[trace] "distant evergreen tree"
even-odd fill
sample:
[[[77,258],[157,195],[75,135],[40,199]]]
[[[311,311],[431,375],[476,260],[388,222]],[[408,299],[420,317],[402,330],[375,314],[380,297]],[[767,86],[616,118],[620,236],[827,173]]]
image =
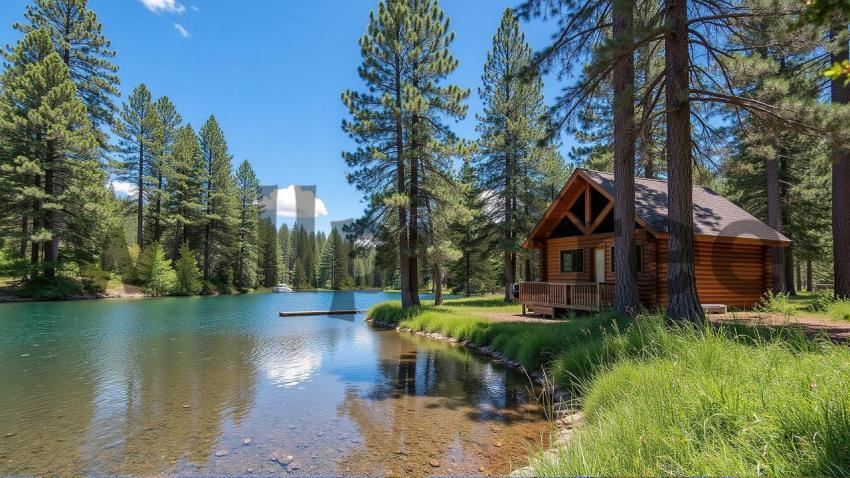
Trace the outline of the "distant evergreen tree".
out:
[[[243,290],[253,288],[256,283],[257,253],[257,243],[259,208],[259,203],[261,196],[261,188],[255,173],[247,159],[241,163],[237,169],[235,177],[235,191],[238,202],[237,211],[238,223],[235,282],[238,289]]]
[[[319,271],[319,286],[325,288],[337,289],[348,288],[352,286],[352,280],[349,274],[349,269],[347,249],[341,235],[335,227],[328,237],[323,246]]]
[[[516,16],[509,8],[503,15],[485,64],[479,94],[484,105],[484,112],[479,116],[480,152],[476,165],[483,190],[492,191],[500,206],[491,208],[490,221],[499,231],[496,247],[503,252],[503,277],[505,289],[505,300],[512,300],[510,289],[516,278],[517,254],[521,252],[520,241],[530,230],[546,191],[539,191],[545,169],[543,159],[553,157],[540,151],[539,144],[546,134],[545,111],[542,93],[542,80],[536,72],[528,71],[532,57],[532,51],[520,29]]]
[[[232,235],[235,204],[232,200],[232,181],[231,156],[228,151],[226,140],[214,116],[210,116],[199,132],[201,152],[203,157],[205,173],[205,180],[202,185],[203,191],[204,215],[203,224],[204,228],[202,269],[204,281],[209,280],[210,273],[214,266],[214,261],[220,254],[219,248],[228,243]]]
[[[144,244],[144,209],[147,181],[146,173],[148,164],[156,161],[155,152],[152,148],[157,128],[157,118],[149,91],[146,85],[142,84],[135,88],[128,100],[122,106],[119,116],[119,120],[114,126],[114,131],[119,140],[118,150],[122,153],[123,160],[118,163],[118,178],[136,185],[137,203],[136,208],[137,226],[136,243],[143,248]]]
[[[280,250],[280,280],[286,282],[291,281],[292,257],[292,246],[291,241],[292,235],[288,226],[285,222],[279,229],[278,234],[278,243]]]
[[[168,97],[163,96],[154,102],[154,130],[151,147],[153,160],[146,163],[147,175],[152,184],[149,190],[149,204],[146,222],[150,230],[150,236],[154,242],[160,242],[168,219],[165,214],[164,206],[167,200],[165,178],[165,168],[168,163],[173,147],[177,130],[182,120],[181,115],[177,112],[175,107]]]
[[[488,248],[490,230],[485,209],[485,202],[482,192],[478,187],[474,167],[469,159],[465,157],[457,183],[460,196],[459,201],[469,213],[453,219],[450,225],[452,239],[460,252],[460,257],[451,264],[449,272],[449,284],[453,292],[468,296],[483,292],[496,283],[496,276]]]
[[[274,224],[268,219],[264,218],[259,220],[258,227],[258,279],[265,287],[271,287],[277,284],[280,279],[280,250],[277,231]]]
[[[144,290],[147,295],[156,296],[170,295],[174,292],[177,281],[177,277],[175,272],[171,267],[169,262],[166,258],[164,250],[160,244],[155,243],[148,246],[145,250],[140,262],[140,277],[144,285]]]
[[[292,287],[298,289],[304,289],[310,287],[305,271],[303,263],[303,259],[297,258],[295,261],[292,283]]]
[[[200,293],[202,289],[201,272],[200,274],[194,252],[185,242],[180,248],[179,253],[179,259],[174,263],[175,277],[176,278],[174,292],[175,295],[195,295]]]
[[[191,125],[188,124],[179,128],[176,133],[172,153],[164,166],[168,195],[168,212],[173,228],[171,259],[176,262],[179,256],[179,250],[184,242],[198,242],[191,239],[189,228],[200,224],[203,219],[203,208],[202,185],[205,179],[205,172],[200,148],[197,137]]]

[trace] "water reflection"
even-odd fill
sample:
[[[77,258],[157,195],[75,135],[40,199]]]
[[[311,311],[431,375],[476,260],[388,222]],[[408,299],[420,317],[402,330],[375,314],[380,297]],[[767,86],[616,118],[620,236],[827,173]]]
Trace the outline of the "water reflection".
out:
[[[491,472],[504,473],[523,460],[530,443],[538,443],[547,429],[539,408],[531,403],[524,378],[455,347],[389,331],[373,331],[362,322],[324,317],[289,319],[276,316],[280,309],[365,308],[388,295],[351,293],[334,300],[334,294],[290,294],[215,298],[0,305],[0,474],[224,474],[280,474],[289,469],[270,457],[292,455],[301,474],[439,474]]]

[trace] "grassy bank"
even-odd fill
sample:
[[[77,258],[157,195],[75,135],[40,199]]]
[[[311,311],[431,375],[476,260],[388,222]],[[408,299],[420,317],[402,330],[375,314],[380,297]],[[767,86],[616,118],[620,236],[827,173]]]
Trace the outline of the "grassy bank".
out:
[[[669,327],[660,316],[644,316],[630,323],[609,313],[556,324],[498,323],[486,319],[487,312],[519,310],[498,301],[470,300],[452,301],[444,308],[424,307],[406,314],[394,302],[374,307],[371,317],[423,331],[438,332],[492,347],[530,367],[547,366],[560,383],[577,391],[586,419],[567,446],[554,457],[540,455],[531,461],[536,474],[551,475],[847,475],[850,471],[850,366],[850,349],[820,341],[810,341],[799,331],[770,332],[753,328],[722,326],[701,329]]]

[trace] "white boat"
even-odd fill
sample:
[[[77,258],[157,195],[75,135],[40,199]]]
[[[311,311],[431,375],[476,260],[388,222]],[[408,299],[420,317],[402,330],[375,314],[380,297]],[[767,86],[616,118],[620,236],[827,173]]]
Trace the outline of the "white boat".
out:
[[[289,293],[294,291],[288,286],[288,285],[284,283],[280,283],[272,287],[272,292],[277,293]]]

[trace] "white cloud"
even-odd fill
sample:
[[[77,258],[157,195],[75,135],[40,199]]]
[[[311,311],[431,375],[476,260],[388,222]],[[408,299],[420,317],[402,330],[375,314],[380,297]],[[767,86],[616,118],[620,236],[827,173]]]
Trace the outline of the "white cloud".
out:
[[[197,12],[201,9],[196,5],[193,5],[190,7],[192,11]]]
[[[264,195],[261,201],[267,212],[275,209],[278,217],[290,218],[307,217],[312,213],[313,217],[328,216],[328,210],[325,203],[321,198],[317,197],[313,191],[302,189],[301,186],[294,185],[290,185],[284,188],[278,188],[275,195],[273,191],[264,191]],[[276,194],[276,209],[274,205],[274,197]],[[296,202],[296,194],[301,202]],[[313,206],[311,211],[311,201]]]
[[[192,34],[186,30],[180,23],[174,23],[174,28],[180,33],[183,38],[189,38]]]
[[[129,182],[115,180],[111,182],[111,184],[113,189],[117,194],[125,196],[130,196],[135,194],[136,190],[135,185]]]
[[[161,12],[176,13],[183,13],[186,9],[184,5],[174,0],[141,0],[145,7],[151,11],[157,13]]]

